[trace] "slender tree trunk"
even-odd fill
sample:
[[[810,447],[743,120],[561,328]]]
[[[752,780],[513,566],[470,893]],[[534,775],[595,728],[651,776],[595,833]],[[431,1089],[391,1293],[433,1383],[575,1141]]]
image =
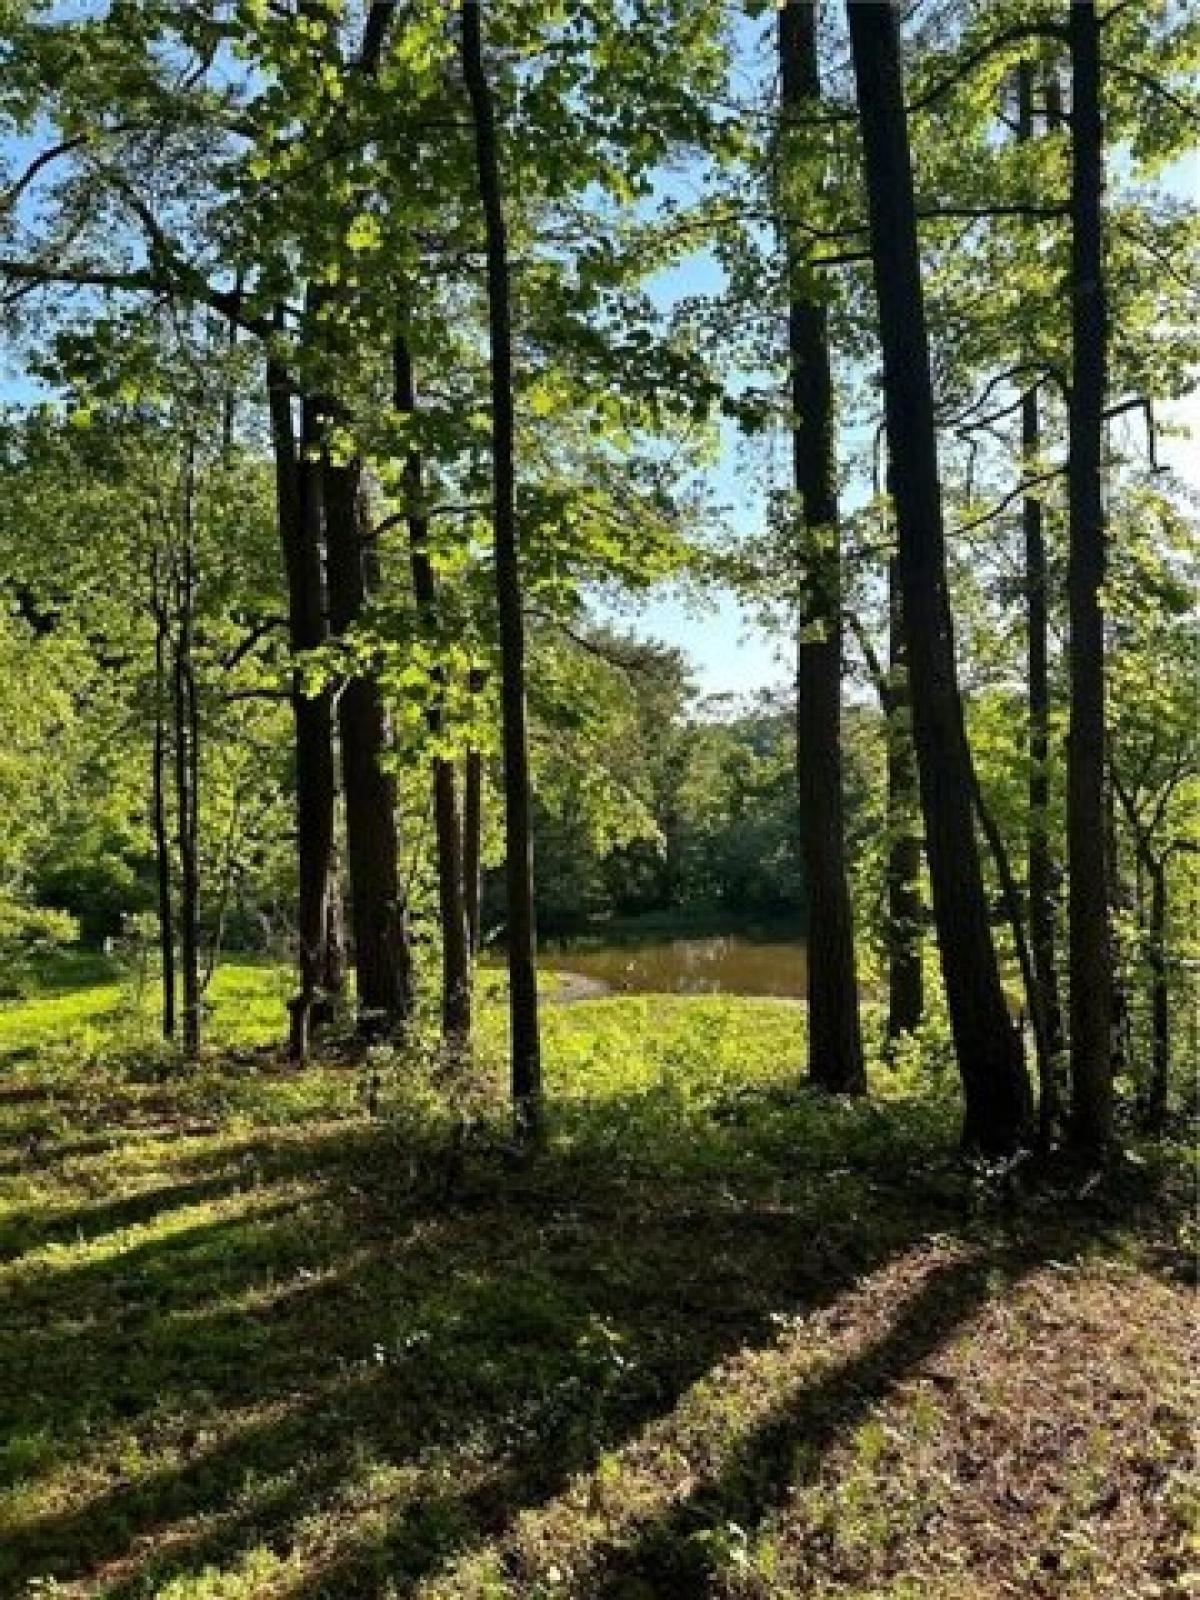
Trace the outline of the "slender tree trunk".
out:
[[[377,679],[367,670],[354,672],[343,684],[337,699],[359,1023],[363,1032],[389,1031],[405,1023],[411,1011],[411,969],[405,900],[401,880],[395,777],[385,768],[390,731]],[[325,456],[323,476],[330,624],[335,635],[345,635],[361,618],[367,594],[363,488],[360,462],[336,465]]]
[[[1032,1025],[1039,1071],[1046,1071],[1051,1061],[1046,1031],[1047,1025],[1022,909],[1020,891],[1003,835],[986,804],[980,785],[976,777],[974,798],[976,813],[991,854],[1008,918],[1023,989],[1026,1010]],[[1047,1147],[1052,1128],[1043,1117],[1038,1133],[1043,1147]]]
[[[1049,831],[1049,716],[1050,700],[1047,556],[1042,501],[1036,493],[1026,495],[1022,503],[1027,621],[1028,739],[1028,812],[1027,843],[1030,944],[1042,1024],[1039,1034],[1039,1130],[1043,1146],[1051,1143],[1061,1115],[1057,1070],[1064,1046],[1056,964],[1054,870]],[[1040,398],[1036,384],[1025,393],[1021,402],[1022,470],[1027,477],[1036,471],[1041,445]],[[1018,71],[1018,137],[1023,143],[1033,138],[1033,67],[1024,63]]]
[[[453,761],[438,753],[432,763],[433,800],[442,949],[442,1033],[447,1044],[459,1049],[469,1041],[471,1030],[471,960],[464,887],[464,840]],[[428,637],[435,638],[438,624],[438,599],[436,578],[429,554],[429,522],[423,507],[423,466],[419,449],[409,449],[403,465],[413,590],[419,620]],[[395,407],[400,415],[413,416],[418,405],[411,357],[406,341],[398,336],[394,344]],[[436,743],[444,727],[445,671],[439,667],[433,673],[432,696],[426,715],[429,732]]]
[[[482,751],[478,747],[472,746],[467,749],[464,774],[463,863],[464,892],[469,948],[472,960],[477,959],[481,949],[482,857],[484,787],[484,763]],[[482,668],[471,668],[467,686],[476,705],[487,684],[487,674]]]
[[[925,1010],[921,946],[924,918],[921,888],[921,841],[919,829],[919,789],[912,738],[911,700],[903,628],[903,610],[895,558],[888,565],[889,613],[889,658],[886,694],[887,867],[888,1012],[887,1037],[892,1043],[919,1026]]]
[[[298,899],[299,988],[289,1005],[291,1020],[289,1050],[293,1060],[304,1060],[309,1052],[311,1016],[327,975],[329,886],[334,834],[334,775],[331,708],[329,692],[306,693],[298,665],[293,669],[291,695],[295,734],[295,768]],[[290,647],[294,658],[324,643],[325,627],[322,588],[319,503],[313,504],[311,471],[302,471],[287,376],[277,362],[268,361],[267,383],[276,474],[277,514],[288,593]]]
[[[1167,898],[1167,862],[1160,857],[1148,862],[1151,890],[1147,948],[1151,979],[1151,1064],[1145,1099],[1145,1121],[1150,1130],[1161,1130],[1167,1116],[1171,1049],[1169,989],[1166,948]]]
[[[168,702],[167,666],[169,621],[158,560],[155,556],[152,577],[153,608],[155,623],[155,725],[152,761],[152,823],[155,847],[157,903],[161,975],[161,1021],[163,1038],[174,1039],[177,1030],[176,999],[175,936],[171,879],[171,853],[167,814]]]
[[[227,459],[231,454],[235,440],[238,402],[237,383],[233,368],[233,360],[238,344],[238,325],[235,317],[229,316],[225,322],[227,371],[222,394],[222,423],[221,428],[222,456]],[[234,294],[236,302],[240,302],[244,289],[244,272],[239,268],[235,279]]]
[[[841,677],[842,643],[841,554],[836,483],[834,396],[827,303],[799,289],[803,258],[790,228],[783,222],[789,261],[789,341],[794,485],[802,507],[804,544],[799,553],[803,594],[798,621],[796,724],[801,837],[809,910],[807,962],[808,1012],[808,1073],[811,1081],[831,1091],[858,1094],[866,1089],[859,1010],[852,913],[845,857],[841,737]],[[785,133],[790,115],[820,107],[821,96],[816,37],[818,5],[805,0],[787,0],[779,15],[778,39]]]
[[[1109,941],[1112,996],[1111,1069],[1114,1079],[1124,1072],[1133,1070],[1134,1046],[1131,1001],[1132,975],[1123,944],[1116,936],[1114,922],[1129,905],[1130,890],[1123,867],[1117,818],[1116,798],[1111,781],[1105,781],[1105,814],[1106,826],[1105,857],[1108,871],[1107,898],[1109,917]]]
[[[1102,486],[1102,437],[1107,368],[1107,312],[1102,249],[1103,140],[1099,85],[1099,20],[1094,2],[1078,0],[1070,7],[1069,30],[1072,70],[1072,371],[1068,481],[1069,517],[1070,729],[1068,747],[1068,825],[1070,1001],[1071,1135],[1080,1152],[1093,1157],[1102,1153],[1112,1138],[1113,975],[1109,918],[1105,802],[1105,647],[1101,593],[1105,572],[1105,531]]]
[[[473,114],[480,199],[485,221],[492,410],[495,577],[501,641],[501,689],[506,841],[507,933],[510,998],[512,1090],[518,1134],[535,1134],[539,1125],[542,1088],[536,976],[531,797],[525,683],[525,644],[516,502],[514,385],[508,247],[493,104],[483,59],[479,0],[462,0],[462,65]]]
[[[198,815],[198,727],[194,653],[195,583],[194,507],[194,446],[189,442],[183,473],[179,538],[174,574],[175,640],[173,667],[173,737],[179,868],[179,941],[182,994],[182,1046],[185,1057],[193,1061],[199,1054],[201,1039],[201,999],[199,914]]]
[[[1010,1153],[1023,1142],[1030,1114],[1030,1096],[1019,1036],[1010,1021],[1001,985],[973,819],[974,778],[958,683],[947,581],[933,398],[896,14],[891,6],[847,2],[865,158],[865,173],[883,358],[889,456],[894,483],[900,572],[913,707],[913,725],[942,968],[965,1099],[964,1144],[991,1153]]]
[[[483,813],[483,756],[478,748],[469,748],[466,756],[464,780],[463,869],[465,910],[470,958],[478,958],[481,946],[482,835]]]

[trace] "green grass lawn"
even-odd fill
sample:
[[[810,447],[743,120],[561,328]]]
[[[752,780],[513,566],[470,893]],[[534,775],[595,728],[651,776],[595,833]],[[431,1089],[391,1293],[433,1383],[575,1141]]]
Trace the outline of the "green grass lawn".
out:
[[[128,971],[96,953],[68,952],[58,956],[35,994],[0,1002],[0,1060],[29,1055],[45,1047],[59,1045],[76,1050],[101,1049],[116,1036],[135,1047],[157,1040],[159,995],[155,973]],[[252,1047],[277,1042],[284,1030],[284,1007],[292,982],[289,972],[267,962],[229,962],[217,969],[206,997],[207,1025],[214,1045]]]
[[[502,1091],[503,1009],[485,997],[476,1070],[454,1084],[422,1053],[320,1062],[298,1074],[262,1046],[279,1038],[284,978],[270,968],[231,966],[213,987],[212,1052],[189,1073],[154,1048],[153,1021],[114,973],[0,1009],[0,1595],[245,1600],[420,1596],[480,1600],[841,1597],[1180,1596],[1192,1592],[1198,1553],[1186,1482],[1194,1391],[1189,1372],[1190,1304],[1180,1278],[1188,1193],[1158,1156],[1082,1199],[1069,1190],[1019,1199],[980,1183],[954,1161],[955,1105],[916,1068],[877,1076],[872,1104],[832,1104],[799,1087],[801,1011],[783,1002],[671,997],[611,998],[545,1009],[546,1147],[531,1164],[510,1151]]]

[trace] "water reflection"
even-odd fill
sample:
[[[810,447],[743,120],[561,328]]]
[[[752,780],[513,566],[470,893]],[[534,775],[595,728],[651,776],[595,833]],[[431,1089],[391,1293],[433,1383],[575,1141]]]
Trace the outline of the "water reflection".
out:
[[[679,939],[634,946],[610,946],[548,952],[543,959],[547,969],[577,975],[614,992],[635,993],[731,994],[757,996],[801,997],[805,988],[805,948],[801,942],[758,942],[739,936]]]

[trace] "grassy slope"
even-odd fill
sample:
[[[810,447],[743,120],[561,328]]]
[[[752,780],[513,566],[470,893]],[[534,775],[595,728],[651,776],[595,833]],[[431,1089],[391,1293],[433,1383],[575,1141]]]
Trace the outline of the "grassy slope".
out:
[[[641,998],[549,1009],[546,1020],[552,1116],[548,1151],[532,1169],[513,1166],[492,1116],[487,1070],[501,1032],[495,1007],[486,1012],[478,1123],[464,1152],[427,1075],[399,1062],[378,1064],[379,1120],[363,1114],[364,1072],[331,1063],[298,1077],[251,1050],[279,1023],[279,978],[265,969],[230,969],[215,995],[214,1029],[228,1049],[187,1080],[113,1046],[146,1030],[112,985],[57,992],[0,1017],[0,1594],[292,1600],[364,1596],[786,1597],[1181,1596],[1194,1590],[1184,1473],[1189,1448],[1189,1302],[1178,1278],[1180,1200],[1153,1170],[1080,1206],[1065,1195],[1009,1207],[974,1188],[952,1166],[953,1107],[889,1079],[875,1107],[826,1106],[795,1090],[797,1009],[779,1002]]]

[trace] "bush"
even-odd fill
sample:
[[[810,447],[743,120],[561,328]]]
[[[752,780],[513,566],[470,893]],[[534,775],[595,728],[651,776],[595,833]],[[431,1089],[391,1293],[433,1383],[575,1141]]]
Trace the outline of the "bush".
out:
[[[34,964],[75,941],[80,933],[76,920],[66,912],[27,904],[0,893],[0,996],[16,996],[26,993],[34,983]]]

